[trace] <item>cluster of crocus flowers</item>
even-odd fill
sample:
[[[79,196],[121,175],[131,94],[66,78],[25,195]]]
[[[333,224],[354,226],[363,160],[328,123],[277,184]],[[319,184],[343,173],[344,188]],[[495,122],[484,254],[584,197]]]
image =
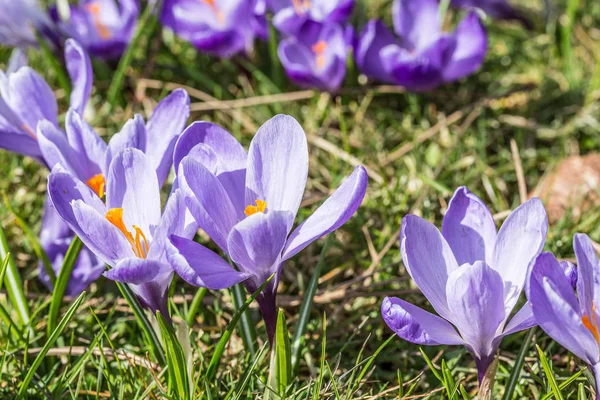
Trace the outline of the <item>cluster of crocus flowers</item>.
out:
[[[56,6],[50,9],[50,14],[62,35],[78,40],[87,51],[94,56],[106,59],[112,59],[120,57],[134,34],[139,13],[137,0],[80,0],[78,5],[71,5],[62,14]]]
[[[576,234],[573,241],[573,246],[577,262],[577,269],[575,273],[564,273],[565,269],[575,271],[564,261],[559,263],[551,253],[544,253],[538,256],[533,266],[526,290],[530,306],[536,321],[547,334],[587,364],[595,378],[597,391],[600,383],[600,327],[598,323],[600,316],[597,307],[600,290],[600,262],[589,236],[582,234]],[[577,292],[575,296],[575,287]]]
[[[474,357],[480,382],[486,373],[504,336],[532,327],[536,322],[529,304],[524,305],[511,319],[511,312],[516,305],[526,281],[529,267],[542,250],[545,243],[548,225],[546,213],[541,201],[535,198],[526,202],[512,212],[498,232],[491,213],[480,199],[462,186],[455,192],[443,221],[441,232],[431,223],[415,215],[407,215],[402,221],[400,242],[403,261],[407,270],[439,316],[433,314],[398,298],[386,298],[383,302],[381,312],[386,324],[401,338],[420,345],[464,345]]]
[[[315,240],[337,229],[347,221],[359,207],[366,192],[367,176],[364,167],[358,167],[314,213],[292,231],[294,220],[301,203],[306,184],[308,171],[308,151],[305,133],[296,120],[289,116],[279,115],[266,122],[257,132],[247,153],[235,138],[219,126],[205,122],[193,123],[182,135],[177,145],[174,158],[178,182],[184,193],[186,205],[198,224],[235,265],[234,267],[207,248],[187,238],[173,235],[167,250],[169,261],[177,273],[190,284],[211,289],[224,289],[242,281],[249,292],[253,293],[274,273],[274,278],[257,298],[270,340],[274,337],[276,318],[276,292],[283,264]]]
[[[57,212],[90,250],[112,268],[105,273],[106,278],[129,284],[143,305],[154,312],[160,311],[165,317],[169,316],[167,304],[167,292],[173,276],[173,270],[167,261],[165,248],[167,238],[173,234],[188,238],[193,237],[197,229],[195,222],[187,216],[186,209],[179,191],[175,190],[170,196],[162,213],[159,181],[152,158],[135,148],[124,148],[112,158],[109,166],[104,198],[100,198],[87,184],[57,165],[49,176],[48,193]]]
[[[393,19],[395,35],[379,20],[370,21],[359,36],[355,51],[355,59],[360,70],[368,77],[379,81],[400,85],[412,91],[420,91],[429,90],[443,83],[454,81],[467,76],[478,70],[483,63],[487,50],[487,35],[476,11],[470,11],[451,34],[442,31],[442,23],[439,13],[439,5],[437,0],[395,0],[393,4]]]
[[[176,34],[191,43],[201,51],[227,58],[239,53],[250,53],[253,48],[253,44],[256,37],[265,39],[267,35],[267,25],[265,17],[265,7],[264,0],[165,0],[163,6],[160,19],[163,25],[171,29]]]

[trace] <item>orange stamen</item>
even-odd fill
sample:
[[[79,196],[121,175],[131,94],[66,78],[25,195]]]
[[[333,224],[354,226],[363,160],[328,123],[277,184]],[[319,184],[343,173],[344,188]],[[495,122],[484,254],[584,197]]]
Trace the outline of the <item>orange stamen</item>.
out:
[[[298,15],[301,15],[305,13],[305,8],[307,1],[305,0],[304,3],[300,0],[292,0],[293,5],[295,10]],[[308,1],[308,5],[310,6],[310,4]]]
[[[37,137],[36,136],[33,132],[26,124],[22,124],[22,129],[31,137],[35,140],[37,141]]]
[[[256,205],[257,206],[249,205],[245,208],[244,212],[246,216],[250,216],[259,212],[264,213],[266,209],[267,204],[265,201],[261,200],[257,200],[255,201]]]
[[[204,2],[209,5],[217,17],[218,21],[223,24],[225,21],[224,15],[222,11],[220,10],[219,9],[216,3],[216,0],[199,0]]]
[[[581,319],[581,320],[585,328],[589,330],[593,335],[595,339],[599,346],[600,346],[600,336],[596,315],[596,308],[595,303],[592,308],[592,316],[591,321],[589,317],[590,316],[584,315]]]
[[[122,232],[132,247],[133,252],[137,257],[145,259],[149,251],[149,245],[146,237],[142,230],[138,226],[134,225],[132,227],[135,231],[136,235],[134,239],[133,235],[127,229],[123,221],[123,208],[112,208],[107,211],[105,218]]]
[[[86,183],[100,198],[103,198],[105,193],[105,179],[103,175],[104,174],[97,174],[88,180]]]
[[[316,63],[318,68],[322,68],[324,65],[325,61],[325,57],[324,53],[326,52],[328,44],[324,40],[320,40],[312,46],[312,50],[315,55],[315,57]]]
[[[91,3],[86,6],[87,11],[92,15],[96,29],[100,37],[105,40],[109,39],[112,36],[110,31],[107,26],[100,21],[100,11],[101,9],[99,3]]]

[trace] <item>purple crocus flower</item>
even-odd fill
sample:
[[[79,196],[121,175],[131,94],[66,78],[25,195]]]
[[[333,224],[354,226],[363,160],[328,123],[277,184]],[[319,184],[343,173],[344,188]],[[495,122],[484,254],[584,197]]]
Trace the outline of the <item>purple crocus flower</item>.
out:
[[[50,35],[55,28],[52,22],[41,6],[39,0],[0,0],[0,43],[6,46],[24,48],[37,46],[36,31],[41,33]]]
[[[252,51],[255,37],[266,38],[268,33],[265,15],[265,7],[264,0],[164,0],[161,16],[161,22],[172,30],[183,39],[188,41],[200,50],[223,57],[227,58],[239,53],[248,53]]]
[[[296,120],[289,116],[279,115],[266,122],[252,140],[248,155],[234,137],[217,125],[205,122],[192,124],[182,135],[176,147],[174,159],[180,185],[186,193],[186,205],[200,226],[235,264],[235,268],[211,251],[196,242],[175,236],[170,239],[173,246],[168,247],[169,260],[177,273],[190,284],[218,290],[243,282],[249,292],[254,292],[275,272],[275,277],[257,298],[270,340],[274,336],[276,317],[276,292],[283,263],[317,239],[335,230],[345,223],[359,207],[366,192],[367,174],[362,166],[357,167],[347,180],[308,218],[292,232],[292,227],[304,193],[308,171],[308,151],[305,133]]]
[[[303,24],[308,20],[329,24],[334,23],[341,24],[345,23],[350,16],[354,5],[354,0],[269,0],[269,7],[275,14],[273,21],[274,26],[282,33],[290,35],[294,35]]]
[[[337,90],[342,84],[346,71],[346,60],[352,40],[353,32],[350,26],[345,29],[337,24],[324,24],[308,20],[304,23],[296,34],[287,38],[279,43],[278,54],[282,64],[288,76],[293,82],[302,87],[315,88],[331,91]]]
[[[385,322],[399,336],[407,341],[421,345],[465,345],[475,359],[480,382],[493,359],[503,337],[535,325],[530,306],[526,304],[513,317],[509,318],[519,298],[525,282],[529,265],[542,250],[547,235],[547,216],[542,203],[538,198],[531,199],[514,210],[497,233],[492,215],[483,202],[463,186],[455,192],[443,221],[441,233],[433,224],[415,215],[406,215],[402,222],[400,243],[402,257],[407,270],[439,316],[435,315],[398,298],[385,298],[381,310]]]
[[[429,90],[443,83],[458,80],[478,70],[482,64],[487,50],[487,36],[477,12],[472,11],[458,24],[454,33],[443,33],[438,10],[438,0],[395,0],[393,4],[393,14],[394,30],[398,38],[379,20],[371,20],[363,30],[357,42],[355,53],[356,62],[361,72],[373,79],[403,86],[412,91],[422,91]]]
[[[42,222],[42,226],[40,234],[40,242],[52,265],[54,272],[58,276],[63,264],[66,253],[74,237],[72,232],[69,227],[60,217],[54,209],[51,202],[47,200],[45,205]],[[77,296],[93,282],[97,280],[105,269],[105,264],[86,248],[83,248],[80,253],[77,259],[67,286],[65,294],[69,296]],[[38,267],[40,280],[52,291],[52,285],[41,261]]]
[[[21,61],[14,64],[12,68],[19,67],[15,70],[0,71],[0,148],[32,157],[42,164],[46,163],[40,149],[36,132],[37,124],[44,119],[58,130],[58,110],[57,103],[51,88],[40,75],[28,66],[23,66]],[[71,106],[82,113],[91,91],[92,79],[91,63],[84,50],[76,41],[70,39],[65,42],[65,57],[67,68],[71,78],[73,87],[70,99]]]
[[[478,8],[482,10],[491,17],[498,19],[513,20],[517,20],[524,24],[527,27],[531,27],[531,21],[511,5],[508,0],[452,0],[451,3],[452,7],[468,9],[473,8]]]
[[[177,89],[159,103],[146,124],[139,114],[128,121],[119,133],[113,136],[108,144],[87,124],[76,110],[72,109],[67,112],[65,125],[66,135],[50,121],[41,121],[38,126],[38,136],[40,148],[44,158],[51,168],[58,164],[92,188],[100,198],[104,195],[107,174],[113,157],[125,148],[136,148],[146,153],[151,161],[162,185],[168,176],[172,163],[172,158],[175,142],[183,130],[189,115],[189,97],[184,89]]]
[[[165,245],[170,234],[174,234],[186,238],[193,237],[197,228],[193,219],[186,217],[186,209],[179,190],[172,192],[161,216],[160,186],[152,158],[137,149],[126,148],[114,156],[109,168],[106,189],[106,203],[87,185],[63,169],[60,165],[54,168],[49,177],[48,193],[57,212],[90,250],[112,268],[104,274],[109,279],[129,284],[144,306],[154,312],[159,311],[168,318],[167,293],[174,272],[166,260]]]
[[[600,337],[598,321],[600,316],[596,308],[600,293],[600,264],[591,240],[587,235],[577,233],[574,238],[573,245],[577,261],[576,297],[574,290],[573,279],[563,273],[563,268],[551,253],[542,253],[536,260],[526,287],[527,295],[536,320],[541,328],[555,340],[585,362],[589,367],[595,378],[597,389],[600,384]]]
[[[132,38],[136,28],[139,12],[137,0],[80,0],[78,5],[71,5],[69,9],[69,18],[65,21],[61,20],[56,7],[50,10],[51,16],[64,34],[79,41],[89,53],[100,58],[109,59],[119,58]]]

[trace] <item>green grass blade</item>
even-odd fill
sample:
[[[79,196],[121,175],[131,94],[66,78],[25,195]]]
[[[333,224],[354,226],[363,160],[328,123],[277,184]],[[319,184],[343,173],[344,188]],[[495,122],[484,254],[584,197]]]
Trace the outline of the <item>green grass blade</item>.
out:
[[[581,375],[583,375],[586,370],[586,368],[582,368],[584,369],[581,369],[577,372],[564,381],[559,385],[559,390],[560,388],[561,392],[565,389],[573,382],[578,379]],[[554,393],[549,393],[544,396],[541,400],[548,400],[554,397]]]
[[[256,356],[256,338],[257,336],[255,326],[250,311],[247,311],[241,315],[239,326],[239,332],[246,350],[252,358]],[[235,308],[238,309],[246,302],[246,294],[244,289],[241,284],[236,284],[231,290],[232,295]]]
[[[23,283],[8,247],[7,240],[4,231],[0,225],[0,259],[8,258],[8,264],[5,281],[7,292],[12,305],[17,311],[23,326],[29,325],[29,310],[24,292],[23,291]]]
[[[216,374],[216,371],[222,357],[223,353],[236,325],[249,306],[262,291],[275,275],[273,273],[258,289],[258,290],[251,295],[234,314],[232,318],[215,349],[215,351],[210,361],[206,374],[206,380],[209,382],[213,380]]]
[[[155,6],[151,1],[146,7],[139,19],[135,33],[119,63],[107,93],[108,104],[109,104],[111,110],[114,106],[118,95],[120,94],[122,85],[127,69],[133,60],[134,52],[139,50],[139,41],[144,35],[144,31],[148,28],[150,33],[154,30],[157,24],[157,19],[153,12]],[[158,9],[157,16],[160,11]]]
[[[550,385],[552,391],[554,395],[557,400],[564,400],[560,388],[559,388],[553,372],[549,362],[542,350],[538,345],[536,345],[537,351],[539,355],[541,365],[545,375]]]
[[[47,62],[51,65],[50,66],[55,73],[59,84],[64,91],[65,89],[66,97],[69,98],[71,91],[71,82],[69,78],[65,69],[58,60],[55,55],[41,35],[37,35],[36,39],[40,47],[42,53]]]
[[[300,356],[300,351],[304,340],[304,336],[309,320],[315,294],[318,286],[318,282],[325,262],[325,255],[330,242],[331,234],[326,239],[314,272],[308,285],[305,291],[304,297],[299,312],[299,316],[294,330],[292,342],[292,357],[291,361],[293,370],[296,371],[298,367]]]
[[[189,308],[188,312],[186,316],[186,322],[189,327],[193,326],[195,318],[205,296],[208,291],[206,288],[199,288],[196,293]]]
[[[363,366],[356,380],[352,384],[350,392],[351,394],[355,391],[362,380],[377,357],[380,353],[391,341],[396,335],[391,335],[384,343],[380,345],[378,349],[375,352]]]
[[[10,253],[9,253],[4,256],[1,267],[0,268],[0,290],[1,292],[4,282],[4,281],[8,267],[10,258]]]
[[[138,301],[135,295],[128,286],[128,285],[116,282],[117,286],[131,308],[138,323],[142,329],[147,340],[151,347],[153,354],[161,365],[166,365],[166,359],[162,349],[161,343],[151,323],[148,319],[142,307]]]
[[[57,280],[55,284],[50,305],[48,318],[47,331],[49,337],[51,333],[55,328],[63,298],[75,264],[79,254],[83,246],[83,244],[79,238],[75,236],[66,254]]]
[[[326,345],[326,335],[327,329],[326,331],[327,325],[326,315],[324,312],[322,322],[322,329],[321,352],[321,357],[320,364],[319,375],[317,379],[317,383],[313,390],[312,400],[318,400],[319,398],[323,383],[325,372]]]
[[[275,342],[271,354],[271,359],[269,375],[269,387],[266,388],[265,399],[272,398],[285,398],[286,391],[291,382],[292,378],[291,370],[292,366],[291,361],[291,349],[285,316],[283,310],[279,309],[277,319],[275,338]],[[272,392],[274,389],[275,393]]]
[[[172,327],[166,319],[157,311],[157,318],[165,347],[165,351],[167,360],[169,381],[169,386],[171,393],[176,395],[178,399],[185,400],[190,400],[191,398],[189,375],[188,374],[186,357]]]
[[[56,281],[56,276],[52,264],[42,246],[37,235],[32,231],[23,219],[14,209],[5,193],[3,193],[4,202],[7,208],[12,215],[30,243],[37,257],[42,263],[52,285],[54,286]]]
[[[505,387],[505,392],[502,399],[505,400],[511,400],[518,383],[519,378],[524,364],[525,357],[530,347],[532,339],[536,329],[532,327],[528,332],[521,346],[516,358],[513,366],[507,383]]]
[[[51,334],[42,349],[28,369],[27,373],[20,387],[18,394],[17,399],[23,398],[37,370],[41,364],[45,356],[61,334],[79,307],[83,300],[86,293],[82,292],[79,296],[71,305],[65,315]]]

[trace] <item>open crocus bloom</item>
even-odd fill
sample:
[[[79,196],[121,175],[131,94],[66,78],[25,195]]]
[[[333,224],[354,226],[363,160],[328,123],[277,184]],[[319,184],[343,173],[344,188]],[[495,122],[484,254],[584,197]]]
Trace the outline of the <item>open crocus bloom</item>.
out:
[[[539,325],[547,334],[582,360],[589,366],[594,375],[597,389],[600,382],[600,336],[598,323],[600,316],[597,306],[600,295],[600,264],[595,250],[589,237],[583,234],[575,234],[573,245],[577,261],[577,277],[576,281],[577,297],[573,289],[573,280],[563,274],[561,266],[551,253],[543,253],[535,261],[526,289],[528,298],[535,317]]]
[[[541,251],[545,242],[547,231],[547,217],[542,202],[536,198],[529,200],[511,213],[497,234],[492,215],[483,202],[462,186],[455,192],[443,221],[442,232],[429,222],[415,215],[407,215],[402,222],[400,243],[403,262],[408,272],[439,315],[435,315],[398,298],[386,298],[383,302],[381,311],[386,324],[401,338],[420,345],[465,345],[476,361],[480,381],[487,370],[503,337],[535,325],[535,321],[528,303],[510,318],[525,283],[530,264]]]
[[[46,164],[38,143],[36,132],[37,125],[41,120],[46,120],[48,124],[58,129],[58,122],[57,118],[58,110],[57,103],[52,90],[42,77],[28,66],[24,66],[20,62],[13,64],[13,70],[8,70],[6,74],[0,70],[0,148],[19,153],[37,159],[41,164]],[[91,62],[77,41],[70,39],[65,42],[65,59],[73,87],[70,99],[71,106],[82,112],[91,91],[92,79]]]
[[[177,35],[191,43],[200,50],[224,57],[230,57],[239,53],[250,53],[253,48],[253,44],[256,37],[267,38],[267,25],[264,14],[265,10],[264,0],[164,0],[161,16],[161,22],[174,31]]]
[[[51,263],[56,276],[58,276],[63,264],[66,253],[74,237],[72,232],[69,227],[56,212],[51,202],[47,199],[44,211],[40,236],[40,242]],[[105,264],[86,248],[84,247],[81,251],[75,263],[65,294],[69,296],[77,296],[99,277],[105,269]],[[52,291],[52,286],[51,282],[41,261],[38,267],[40,280]]]
[[[398,38],[379,20],[371,20],[361,33],[356,46],[355,57],[360,70],[370,78],[403,86],[412,91],[420,91],[429,90],[443,83],[458,80],[478,70],[482,64],[487,50],[487,39],[485,30],[476,12],[472,11],[460,22],[452,34],[442,32],[442,26],[439,15],[437,0],[395,0],[393,6],[393,16],[394,30]]]
[[[275,27],[281,32],[290,35],[294,35],[307,19],[328,24],[333,23],[341,24],[345,23],[350,16],[354,5],[354,0],[269,0],[269,7],[275,14],[273,21]]]
[[[322,89],[332,91],[337,90],[342,83],[346,72],[346,61],[348,50],[351,46],[353,32],[351,27],[343,28],[337,24],[324,24],[312,21],[306,21],[295,35],[287,38],[280,42],[278,50],[279,57],[288,77],[295,83],[302,87]]]
[[[167,300],[167,291],[172,279],[173,271],[166,259],[165,244],[169,235],[174,234],[186,238],[194,237],[197,226],[191,217],[186,217],[186,208],[178,190],[172,193],[161,217],[161,208],[159,182],[151,158],[135,148],[121,150],[113,159],[109,168],[106,189],[106,203],[89,187],[59,166],[55,167],[49,177],[49,196],[57,212],[93,253],[112,268],[104,274],[107,278],[129,284],[144,306],[154,312],[159,311],[168,317]]]
[[[498,19],[513,20],[517,20],[524,24],[527,27],[531,27],[531,22],[522,13],[517,10],[506,0],[451,0],[451,6],[459,8],[478,8],[482,10],[491,17]]]
[[[224,289],[242,281],[251,294],[275,272],[275,277],[257,299],[271,340],[275,331],[276,313],[275,296],[282,264],[317,239],[335,230],[345,223],[359,207],[366,192],[367,176],[365,169],[359,165],[345,182],[316,211],[292,232],[292,227],[304,193],[308,171],[308,151],[305,133],[296,120],[289,116],[279,115],[266,122],[253,138],[248,155],[236,139],[219,126],[204,122],[192,124],[181,137],[176,147],[174,160],[181,188],[186,191],[186,204],[199,225],[228,256],[236,265],[237,269],[208,249],[193,241],[173,236],[168,250],[169,260],[177,273],[190,284],[215,289]]]
[[[185,127],[189,113],[189,97],[183,89],[177,89],[159,103],[146,124],[141,116],[137,115],[126,123],[120,132],[113,136],[108,144],[87,124],[76,110],[72,109],[68,111],[65,124],[66,135],[50,121],[42,121],[38,126],[38,138],[43,157],[51,168],[58,164],[92,188],[98,196],[103,197],[107,180],[108,169],[114,156],[124,148],[136,148],[146,153],[151,161],[153,168],[158,175],[161,185],[166,180],[172,164],[173,150],[177,139]]]
[[[67,35],[80,41],[90,54],[106,59],[112,59],[120,57],[134,34],[139,13],[137,0],[80,0],[79,5],[71,5],[69,20],[61,21],[56,8],[51,9],[51,15],[62,31]]]

